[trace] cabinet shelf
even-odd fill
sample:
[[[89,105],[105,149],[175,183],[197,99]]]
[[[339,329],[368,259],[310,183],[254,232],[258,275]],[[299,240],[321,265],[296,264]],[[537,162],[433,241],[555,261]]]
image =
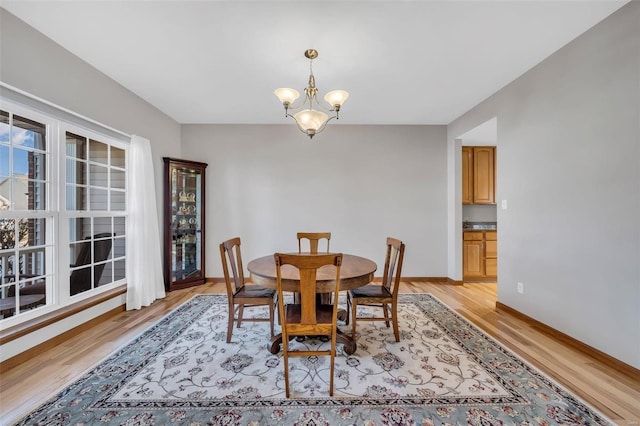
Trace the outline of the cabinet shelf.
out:
[[[165,177],[164,210],[165,223],[164,230],[164,245],[165,289],[170,291],[202,284],[206,281],[205,270],[205,252],[204,248],[205,228],[205,170],[208,164],[165,157],[164,162]]]

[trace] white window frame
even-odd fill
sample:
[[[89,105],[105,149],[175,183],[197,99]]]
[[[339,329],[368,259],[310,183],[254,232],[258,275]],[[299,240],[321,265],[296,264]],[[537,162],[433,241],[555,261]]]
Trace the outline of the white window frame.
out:
[[[69,294],[70,263],[69,254],[69,219],[73,217],[124,217],[125,223],[124,235],[116,237],[124,239],[125,251],[123,256],[116,257],[112,247],[111,261],[127,261],[126,250],[126,222],[128,218],[128,208],[126,204],[129,167],[129,143],[117,139],[105,133],[101,133],[78,124],[28,106],[0,97],[0,109],[46,125],[47,152],[46,179],[47,205],[45,210],[13,210],[1,211],[2,218],[46,218],[46,246],[48,247],[45,264],[45,270],[47,278],[46,289],[46,305],[0,320],[0,330],[15,326],[53,312],[77,302],[111,290],[127,282],[125,271],[122,278],[73,296]],[[124,187],[125,211],[66,211],[66,136],[67,131],[117,147],[125,151],[125,182]]]
[[[98,293],[109,290],[126,282],[126,275],[121,279],[105,285],[74,295],[70,295],[70,266],[76,260],[70,258],[69,253],[70,237],[69,220],[73,218],[88,218],[111,217],[124,217],[126,222],[128,215],[128,206],[126,206],[126,196],[128,188],[127,178],[125,181],[125,211],[99,210],[67,210],[66,173],[67,158],[66,153],[66,133],[69,132],[114,146],[125,151],[125,177],[128,172],[129,160],[128,150],[129,144],[122,142],[103,134],[69,123],[63,122],[59,128],[59,165],[61,169],[58,188],[59,198],[59,222],[61,251],[60,260],[60,271],[67,271],[59,276],[60,285],[58,286],[61,292],[60,296],[63,301],[75,302],[79,300],[83,300]],[[126,263],[126,255],[116,257],[112,247],[111,261],[124,260]],[[90,182],[86,182],[87,192],[90,193]],[[116,237],[126,239],[126,225],[125,235]],[[87,159],[87,168],[92,163]],[[108,197],[108,207],[111,202],[111,197]]]

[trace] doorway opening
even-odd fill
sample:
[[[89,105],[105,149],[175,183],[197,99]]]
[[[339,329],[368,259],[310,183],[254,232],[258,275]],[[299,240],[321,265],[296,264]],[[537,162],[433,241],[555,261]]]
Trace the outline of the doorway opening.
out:
[[[461,207],[462,215],[462,270],[463,282],[497,282],[498,268],[498,213],[496,200],[497,174],[497,116],[456,138],[461,140],[462,162],[462,167],[460,171],[462,179],[462,203]]]

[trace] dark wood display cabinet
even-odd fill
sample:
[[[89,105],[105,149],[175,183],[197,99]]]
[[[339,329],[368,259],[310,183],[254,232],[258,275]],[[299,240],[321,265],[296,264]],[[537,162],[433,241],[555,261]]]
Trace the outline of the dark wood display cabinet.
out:
[[[205,272],[205,171],[207,164],[199,162],[164,157],[164,177],[165,181],[164,196],[164,273],[166,290],[170,291],[202,284],[206,281]]]

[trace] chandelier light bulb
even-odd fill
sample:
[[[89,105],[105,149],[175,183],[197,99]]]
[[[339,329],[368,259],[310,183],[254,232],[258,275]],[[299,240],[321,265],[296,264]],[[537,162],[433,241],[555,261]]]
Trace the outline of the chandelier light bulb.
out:
[[[285,107],[293,103],[300,95],[298,91],[294,89],[288,88],[279,88],[274,91],[274,93]]]
[[[301,130],[311,138],[316,134],[323,130],[324,127],[329,119],[329,116],[322,111],[307,109],[296,113],[293,117]]]
[[[329,92],[324,96],[324,100],[332,107],[338,110],[347,99],[349,97],[349,93],[343,90],[336,90]]]

